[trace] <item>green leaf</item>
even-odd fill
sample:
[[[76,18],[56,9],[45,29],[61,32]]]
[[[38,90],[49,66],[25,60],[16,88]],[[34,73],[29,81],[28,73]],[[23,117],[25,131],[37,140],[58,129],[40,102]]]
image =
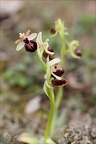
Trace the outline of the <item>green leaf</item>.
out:
[[[54,141],[49,138],[48,140],[47,138],[46,144],[56,144]]]
[[[61,114],[57,119],[56,124],[58,128],[62,127],[65,123],[67,118],[67,111],[68,113],[67,109],[64,109]]]
[[[18,141],[23,142],[29,144],[39,144],[39,139],[32,135],[28,133],[22,133],[18,139]]]

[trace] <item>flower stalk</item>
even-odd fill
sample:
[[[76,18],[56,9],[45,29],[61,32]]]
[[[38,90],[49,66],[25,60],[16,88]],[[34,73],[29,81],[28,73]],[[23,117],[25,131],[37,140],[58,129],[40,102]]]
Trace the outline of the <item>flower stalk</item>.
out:
[[[48,120],[45,131],[44,138],[44,142],[45,144],[47,140],[50,136],[50,133],[52,121],[54,116],[55,104],[54,97],[54,93],[52,88],[48,88],[47,86],[47,93],[50,100],[50,103],[51,107],[50,112]]]
[[[42,56],[39,49],[38,49],[37,53],[36,53],[42,65],[44,70],[46,71],[46,65],[42,58]]]
[[[70,42],[67,41],[66,36],[67,34],[68,36],[68,32],[66,32],[67,28],[64,26],[64,22],[62,21],[60,20],[62,19],[58,19],[55,23],[55,27],[54,32],[52,36],[53,37],[57,35],[58,34],[59,34],[59,38],[60,36],[62,47],[61,45],[61,50],[60,55],[61,53],[61,61],[63,69],[65,66],[65,58],[68,53],[72,53],[70,54],[75,58],[79,58],[81,57],[81,53],[80,50],[77,49],[77,46],[79,46],[79,42],[75,40],[74,40]],[[59,87],[57,93],[56,98],[56,102],[55,102],[56,104],[55,109],[53,122],[51,135],[53,136],[55,133],[54,133],[56,130],[56,121],[58,114],[58,109],[59,109],[62,98],[64,95],[63,91],[63,87]],[[66,44],[68,47],[69,48],[66,48]],[[53,31],[52,29],[51,34]]]

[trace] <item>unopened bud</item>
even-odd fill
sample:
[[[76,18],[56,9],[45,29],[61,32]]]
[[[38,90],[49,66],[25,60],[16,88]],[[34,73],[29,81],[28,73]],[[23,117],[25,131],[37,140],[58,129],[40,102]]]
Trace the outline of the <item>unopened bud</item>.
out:
[[[51,34],[55,34],[56,32],[57,31],[53,28],[50,30]]]
[[[78,49],[77,49],[73,52],[77,55],[75,56],[81,57],[82,55],[81,51]]]

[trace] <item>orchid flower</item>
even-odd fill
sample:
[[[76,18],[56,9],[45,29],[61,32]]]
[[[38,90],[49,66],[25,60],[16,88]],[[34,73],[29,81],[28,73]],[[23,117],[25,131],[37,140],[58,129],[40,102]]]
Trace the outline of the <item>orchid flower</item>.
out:
[[[48,43],[49,39],[46,39],[43,43],[42,38],[42,32],[39,32],[37,37],[36,40],[38,47],[39,48],[40,48],[42,55],[46,60],[49,54],[49,58],[50,60],[54,58],[54,53],[53,49],[49,48],[49,44]]]
[[[69,47],[69,51],[74,58],[80,58],[82,55],[80,50],[76,48],[78,47],[76,46],[79,46],[79,42],[76,40],[74,40],[69,43],[67,43]]]
[[[62,76],[64,72],[63,68],[58,64],[61,60],[59,58],[55,58],[52,60],[50,62],[48,57],[47,60],[47,71],[45,77],[45,84],[48,86],[46,87],[53,88],[53,86],[63,86],[67,84],[66,80],[63,78],[62,77]]]
[[[24,46],[26,50],[26,51],[31,52],[35,52],[33,51],[37,50],[37,43],[34,41],[33,40],[35,37],[36,39],[37,33],[33,33],[30,35],[29,36],[30,30],[29,30],[25,33],[19,33],[19,37],[21,38],[14,42],[17,44],[18,44],[16,48],[16,51],[18,51],[22,49]]]
[[[64,31],[68,29],[64,26],[64,21],[61,21],[61,19],[57,19],[59,20],[55,21],[55,28],[53,29],[51,29],[51,33],[53,33],[52,37],[53,36],[56,36],[58,33],[63,40],[64,35],[68,35],[68,32]]]

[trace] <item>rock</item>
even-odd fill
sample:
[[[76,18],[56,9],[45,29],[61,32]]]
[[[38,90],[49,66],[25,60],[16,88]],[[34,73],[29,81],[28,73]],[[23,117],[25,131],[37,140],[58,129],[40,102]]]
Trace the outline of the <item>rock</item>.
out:
[[[40,108],[40,104],[41,98],[40,96],[36,96],[36,97],[29,101],[25,108],[25,113],[27,114],[31,114],[38,110]]]
[[[15,1],[17,0],[11,1],[1,0],[1,12],[0,17],[2,17],[6,15],[11,15],[18,12],[18,11],[22,9],[24,2],[22,1]]]
[[[24,1],[19,1],[13,0],[15,1],[10,0],[12,1],[1,0],[0,7],[1,8],[0,11],[0,19],[1,25],[3,29],[11,29],[14,25],[17,21],[18,23],[18,21],[20,17],[20,13],[19,13],[22,9],[24,5]]]
[[[73,125],[66,126],[61,130],[63,131],[59,131],[58,137],[57,140],[58,144],[70,144],[68,143],[73,144],[96,144],[92,142],[96,142],[94,138],[95,135],[96,137],[96,127],[92,128],[93,127],[87,127],[84,125],[80,126],[82,125],[75,125],[77,124]],[[92,131],[94,134],[94,136],[91,135]]]
[[[89,69],[87,69],[82,66],[83,67],[81,67],[74,73],[71,72],[67,75],[68,85],[71,89],[82,91],[88,91],[89,87],[90,89],[91,82],[90,84],[91,79],[90,74],[88,70]]]

